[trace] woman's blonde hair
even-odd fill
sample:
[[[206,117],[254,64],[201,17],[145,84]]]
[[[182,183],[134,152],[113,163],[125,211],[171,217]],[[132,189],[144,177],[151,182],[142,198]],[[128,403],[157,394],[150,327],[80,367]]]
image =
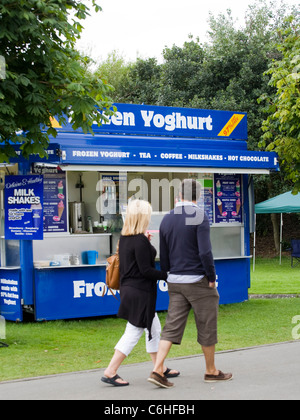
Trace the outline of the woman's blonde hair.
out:
[[[142,200],[133,200],[129,202],[123,227],[121,234],[124,236],[129,236],[138,234],[145,233],[149,224],[152,212],[152,208],[149,202]]]

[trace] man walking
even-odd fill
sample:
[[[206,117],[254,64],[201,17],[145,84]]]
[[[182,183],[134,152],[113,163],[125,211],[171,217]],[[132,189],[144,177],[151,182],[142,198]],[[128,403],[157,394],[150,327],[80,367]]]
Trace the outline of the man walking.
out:
[[[215,285],[216,276],[213,258],[211,249],[209,221],[203,207],[196,204],[200,196],[201,186],[196,180],[186,179],[181,183],[180,196],[181,200],[171,212],[163,218],[160,228],[160,256],[161,270],[169,272],[168,281],[169,296],[170,300],[167,318],[162,334],[155,366],[147,381],[164,388],[169,388],[174,385],[165,378],[163,374],[164,361],[170,351],[172,344],[180,344],[183,335],[190,310],[193,309],[198,333],[198,341],[201,346],[205,357],[206,365],[205,382],[227,381],[233,378],[231,373],[225,374],[215,367],[215,345],[217,341],[217,323],[219,300],[219,295]]]

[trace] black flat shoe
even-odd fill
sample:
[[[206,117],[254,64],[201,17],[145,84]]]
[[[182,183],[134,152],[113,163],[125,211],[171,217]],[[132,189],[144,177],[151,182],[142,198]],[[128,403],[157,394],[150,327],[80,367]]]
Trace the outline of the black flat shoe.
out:
[[[115,376],[111,378],[105,377],[105,376],[101,378],[101,381],[105,383],[110,384],[114,386],[128,386],[129,384],[128,382],[122,383],[117,382],[117,379],[121,379],[123,380],[117,373]]]
[[[164,376],[167,378],[174,378],[180,375],[180,372],[172,373],[170,373],[172,369],[167,368],[165,372],[164,371]]]

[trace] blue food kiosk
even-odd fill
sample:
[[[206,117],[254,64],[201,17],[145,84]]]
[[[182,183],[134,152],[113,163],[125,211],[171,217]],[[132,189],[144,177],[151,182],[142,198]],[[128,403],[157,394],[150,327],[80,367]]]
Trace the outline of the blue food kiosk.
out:
[[[198,179],[202,186],[202,202],[211,222],[211,238],[221,304],[247,301],[250,284],[250,237],[253,215],[253,192],[251,178],[252,174],[268,174],[279,169],[277,155],[272,152],[248,151],[247,146],[247,114],[238,112],[123,104],[115,104],[118,111],[101,126],[93,126],[94,135],[72,130],[69,124],[62,126],[53,118],[53,125],[58,131],[57,137],[52,139],[47,152],[48,159],[32,155],[28,161],[20,157],[0,167],[1,220],[0,243],[1,250],[0,279],[0,314],[8,320],[22,321],[24,312],[31,312],[37,321],[115,315],[119,307],[118,292],[112,293],[105,286],[106,259],[115,249],[119,237],[128,200],[135,198],[147,199],[152,204],[153,214],[149,228],[154,246],[159,250],[159,227],[162,217],[176,204],[179,184],[184,177]],[[168,306],[167,282],[158,281],[157,310],[166,310]]]

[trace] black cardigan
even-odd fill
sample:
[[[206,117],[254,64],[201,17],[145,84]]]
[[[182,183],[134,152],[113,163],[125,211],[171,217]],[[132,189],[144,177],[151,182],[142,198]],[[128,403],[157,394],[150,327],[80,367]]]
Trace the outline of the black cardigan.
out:
[[[149,332],[149,339],[151,339],[151,328],[153,319],[155,315],[155,311],[157,291],[157,280],[167,280],[167,272],[155,270],[155,261],[156,251],[144,234],[137,234],[139,235],[125,236],[121,235],[119,245],[120,267],[120,290],[121,302],[118,313],[119,317],[127,320],[133,325],[137,327],[147,328]]]

